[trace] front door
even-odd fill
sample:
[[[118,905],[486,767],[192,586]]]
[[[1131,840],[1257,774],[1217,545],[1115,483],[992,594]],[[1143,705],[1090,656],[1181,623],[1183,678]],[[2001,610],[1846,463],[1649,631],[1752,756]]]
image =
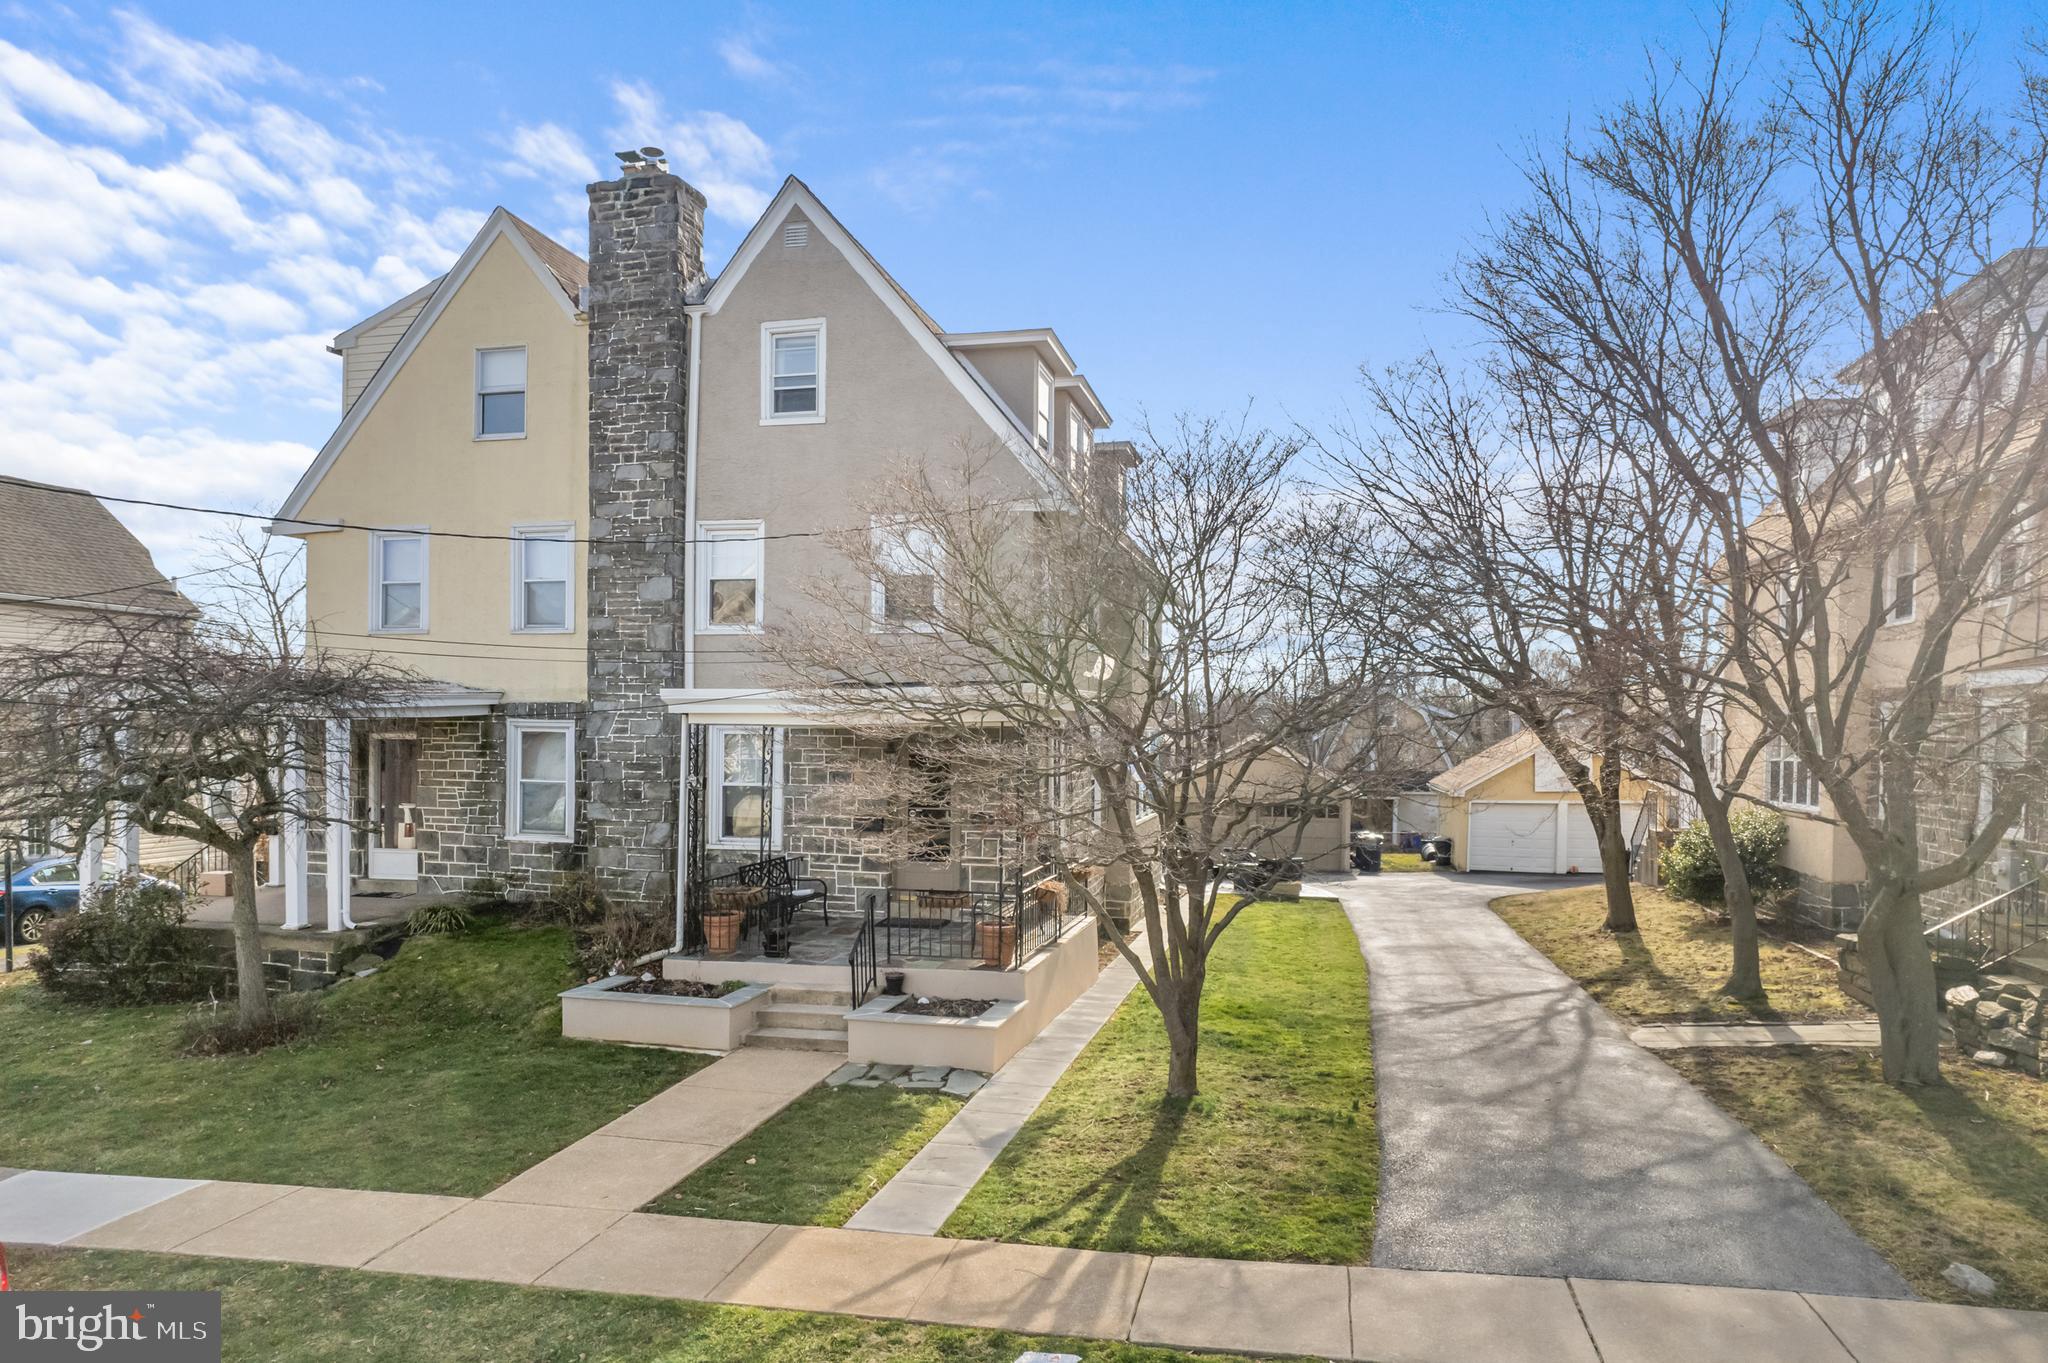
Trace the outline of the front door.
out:
[[[370,787],[373,799],[371,844],[368,851],[368,875],[374,880],[417,880],[419,855],[416,849],[418,740],[402,736],[372,736],[369,741]]]
[[[965,887],[964,873],[956,854],[950,770],[941,759],[908,746],[900,759],[905,784],[902,793],[903,823],[906,833],[905,856],[894,866],[893,884],[903,890],[959,890]]]

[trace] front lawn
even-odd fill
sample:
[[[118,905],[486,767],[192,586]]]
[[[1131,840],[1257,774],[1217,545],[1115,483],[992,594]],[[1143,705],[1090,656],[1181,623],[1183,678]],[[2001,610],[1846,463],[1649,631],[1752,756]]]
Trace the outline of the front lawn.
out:
[[[1634,888],[1639,933],[1615,934],[1604,929],[1605,903],[1602,888],[1595,886],[1505,896],[1491,906],[1520,935],[1613,1012],[1633,1021],[1676,1020],[1723,1021],[1839,1018],[1868,1016],[1867,1009],[1840,991],[1832,963],[1767,936],[1759,949],[1767,1001],[1738,1001],[1717,993],[1732,965],[1728,926],[1710,920],[1701,909],[1652,888]]]
[[[268,1263],[98,1251],[17,1251],[9,1260],[18,1289],[85,1291],[223,1291],[223,1358],[232,1363],[710,1363],[1009,1363],[1027,1349],[1083,1354],[1091,1363],[1198,1363],[1194,1354],[1117,1343],[602,1294]],[[1201,1355],[1209,1363],[1230,1363],[1224,1355]]]
[[[794,1225],[841,1226],[902,1168],[959,1111],[960,1099],[930,1090],[905,1090],[886,1084],[878,1088],[820,1087],[808,1092],[647,1207],[647,1212]]]
[[[1385,872],[1422,872],[1435,870],[1433,864],[1424,862],[1419,852],[1388,852],[1381,854],[1381,869]]]
[[[250,1056],[199,1060],[180,1056],[178,1032],[188,1007],[102,1008],[55,1000],[24,973],[0,983],[0,1166],[291,1183],[461,1195],[481,1194],[708,1063],[706,1057],[562,1039],[556,993],[574,982],[566,930],[494,925],[456,936],[414,938],[374,976],[349,980],[322,996],[323,1026],[312,1040]]]
[[[1990,1275],[2000,1286],[1990,1305],[2048,1310],[2048,1084],[2023,1074],[1968,1066],[1951,1057],[1946,1067],[1950,1086],[1911,1092],[1882,1083],[1877,1057],[1857,1052],[1788,1049],[1767,1051],[1694,1051],[1669,1054],[1664,1058],[1777,1152],[1923,1295],[1936,1300],[1981,1303],[1942,1280],[1941,1271],[1958,1260]]]
[[[1306,899],[1294,904],[1262,903],[1247,909],[1222,937],[1212,958],[1203,1012],[1199,1097],[1191,1103],[1167,1101],[1164,1091],[1168,1052],[1162,1022],[1143,988],[1134,991],[946,1224],[945,1235],[1087,1248],[1227,1258],[1363,1263],[1369,1251],[1377,1187],[1378,1155],[1365,966],[1345,914],[1333,900]]]

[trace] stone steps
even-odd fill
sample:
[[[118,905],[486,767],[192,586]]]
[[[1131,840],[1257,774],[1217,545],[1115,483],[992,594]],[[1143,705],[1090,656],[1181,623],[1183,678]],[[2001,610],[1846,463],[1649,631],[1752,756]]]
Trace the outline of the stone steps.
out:
[[[757,1015],[759,1026],[780,1030],[836,1031],[843,1037],[846,1032],[844,1015],[847,1010],[835,1004],[823,1003],[785,1003],[778,992],[772,1003],[760,1009]]]
[[[745,1046],[768,1049],[844,1053],[849,1049],[846,1030],[830,1031],[806,1028],[758,1027],[747,1035],[744,1041]]]

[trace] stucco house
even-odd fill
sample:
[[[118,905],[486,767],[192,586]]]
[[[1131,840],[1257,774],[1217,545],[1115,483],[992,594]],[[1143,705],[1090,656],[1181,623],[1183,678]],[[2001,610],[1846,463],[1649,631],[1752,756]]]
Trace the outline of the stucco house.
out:
[[[763,633],[798,607],[802,582],[849,572],[827,535],[848,530],[861,490],[900,460],[972,448],[985,454],[983,477],[1044,516],[1119,492],[1132,447],[1096,438],[1111,416],[1051,328],[951,333],[927,314],[800,180],[789,179],[715,275],[702,257],[704,198],[653,156],[632,156],[617,179],[590,184],[587,259],[498,208],[445,275],[340,334],[344,418],[275,517],[274,532],[304,539],[311,646],[374,652],[422,676],[375,719],[329,726],[320,780],[330,820],[285,839],[287,922],[304,924],[323,897],[331,926],[345,925],[352,891],[458,890],[489,875],[534,895],[585,872],[618,904],[675,917],[678,943],[701,948],[701,913],[718,882],[773,860],[823,884],[822,906],[842,925],[917,893],[960,903],[1017,883],[1018,839],[930,807],[901,812],[931,833],[912,861],[872,857],[848,814],[825,798],[856,762],[898,759],[799,699],[763,657]],[[920,576],[904,572],[862,591],[875,632],[916,628]],[[847,940],[832,946],[843,988]]]
[[[1535,734],[1522,729],[1430,779],[1429,788],[1439,796],[1439,831],[1452,839],[1451,865],[1457,870],[1558,874],[1599,872],[1599,845],[1580,795]],[[1630,770],[1622,774],[1622,814],[1630,848],[1636,848],[1653,826],[1656,794],[1649,780]],[[1589,760],[1597,774],[1600,759]]]

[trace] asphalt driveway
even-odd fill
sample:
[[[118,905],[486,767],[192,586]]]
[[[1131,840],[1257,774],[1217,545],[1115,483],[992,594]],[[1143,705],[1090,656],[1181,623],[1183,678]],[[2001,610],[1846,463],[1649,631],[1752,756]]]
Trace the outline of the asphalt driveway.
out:
[[[1343,900],[1370,968],[1374,1056],[1384,1157],[1372,1263],[1384,1267],[1639,1280],[1909,1298],[1912,1290],[1786,1164],[1656,1057],[1632,1044],[1621,1024],[1485,907],[1491,898],[1518,890],[1572,883],[1552,877],[1391,873],[1316,885]]]

